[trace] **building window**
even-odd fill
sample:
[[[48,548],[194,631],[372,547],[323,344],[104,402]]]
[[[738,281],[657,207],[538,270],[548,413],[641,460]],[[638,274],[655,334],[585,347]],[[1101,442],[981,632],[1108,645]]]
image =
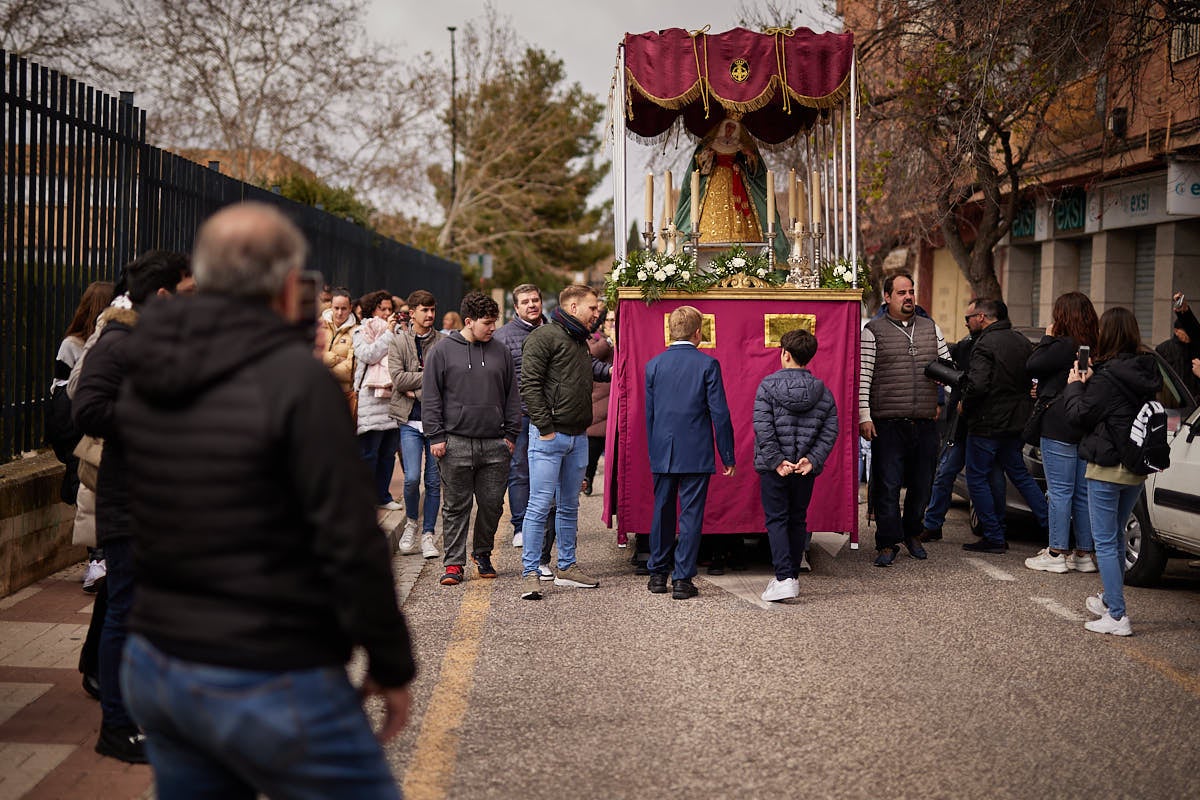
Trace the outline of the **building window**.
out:
[[[1172,30],[1171,47],[1171,62],[1178,62],[1200,53],[1200,23],[1181,23],[1174,26]]]

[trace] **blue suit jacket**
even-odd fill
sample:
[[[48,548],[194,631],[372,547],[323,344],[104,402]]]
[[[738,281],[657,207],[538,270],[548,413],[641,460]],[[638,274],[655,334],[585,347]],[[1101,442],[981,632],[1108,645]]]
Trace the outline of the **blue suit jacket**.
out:
[[[674,344],[647,364],[645,372],[647,436],[652,473],[712,473],[716,471],[713,442],[715,432],[717,446],[724,466],[734,466],[734,434],[722,381],[720,363],[689,344]]]

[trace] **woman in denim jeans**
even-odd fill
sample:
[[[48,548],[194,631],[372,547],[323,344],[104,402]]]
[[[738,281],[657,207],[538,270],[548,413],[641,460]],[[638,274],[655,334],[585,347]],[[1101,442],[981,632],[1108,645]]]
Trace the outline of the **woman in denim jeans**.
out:
[[[1122,444],[1128,440],[1136,414],[1143,403],[1155,397],[1162,387],[1162,377],[1153,354],[1142,346],[1137,321],[1130,309],[1115,306],[1104,313],[1100,320],[1095,369],[1071,369],[1062,399],[1068,420],[1088,430],[1079,445],[1079,455],[1087,461],[1086,474],[1091,526],[1103,592],[1085,599],[1087,610],[1101,618],[1084,623],[1089,631],[1125,636],[1133,634],[1123,595],[1124,566],[1124,524],[1142,492],[1145,476],[1128,471],[1122,464]]]
[[[1041,340],[1027,361],[1027,371],[1031,379],[1037,380],[1037,404],[1043,408],[1039,444],[1048,493],[1049,525],[1049,545],[1024,562],[1028,569],[1062,574],[1071,571],[1096,572],[1085,475],[1086,462],[1079,457],[1078,446],[1086,431],[1071,423],[1059,401],[1080,346],[1096,349],[1098,333],[1098,319],[1091,301],[1081,292],[1069,292],[1058,297],[1054,303],[1051,322]],[[1070,548],[1072,525],[1075,533],[1075,551]]]

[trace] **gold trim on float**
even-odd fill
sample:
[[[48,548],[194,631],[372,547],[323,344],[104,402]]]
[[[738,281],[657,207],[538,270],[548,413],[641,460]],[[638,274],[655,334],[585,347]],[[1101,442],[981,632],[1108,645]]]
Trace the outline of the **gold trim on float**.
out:
[[[701,312],[701,342],[697,345],[697,349],[712,349],[716,347],[716,335],[715,314]],[[664,326],[664,346],[669,346],[674,341],[670,335],[669,324],[670,312],[663,314]]]
[[[663,292],[659,299],[664,300],[701,300],[706,299],[729,300],[796,300],[819,301],[861,301],[865,289],[804,289],[785,287],[775,287],[767,289],[713,288],[700,293],[678,292]],[[617,296],[619,300],[636,300],[644,302],[639,286],[618,287]]]
[[[816,314],[764,314],[764,347],[771,348],[781,346],[781,336],[791,330],[802,329],[816,336]]]

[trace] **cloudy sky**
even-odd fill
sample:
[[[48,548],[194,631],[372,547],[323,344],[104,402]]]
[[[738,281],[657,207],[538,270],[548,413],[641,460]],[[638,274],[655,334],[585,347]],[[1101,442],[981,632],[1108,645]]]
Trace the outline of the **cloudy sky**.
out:
[[[606,101],[616,62],[617,48],[625,33],[641,33],[675,27],[692,30],[709,26],[713,32],[721,32],[737,26],[743,2],[753,8],[763,3],[747,0],[493,0],[499,16],[507,18],[523,40],[563,59],[569,80],[580,83],[584,89]],[[485,0],[441,0],[419,4],[413,0],[371,0],[367,22],[369,32],[379,40],[393,45],[401,58],[429,51],[449,55],[449,25],[461,29],[469,21],[482,21],[485,11]],[[649,149],[631,143],[628,150],[629,183],[627,205],[631,217],[641,217],[643,181],[631,176],[644,175],[653,153]],[[822,12],[820,0],[776,0],[779,5],[804,8],[802,23],[816,31],[839,30],[838,21]],[[612,197],[611,178],[598,188],[594,201]],[[688,144],[678,152],[665,154],[665,161],[685,160],[692,147]]]

